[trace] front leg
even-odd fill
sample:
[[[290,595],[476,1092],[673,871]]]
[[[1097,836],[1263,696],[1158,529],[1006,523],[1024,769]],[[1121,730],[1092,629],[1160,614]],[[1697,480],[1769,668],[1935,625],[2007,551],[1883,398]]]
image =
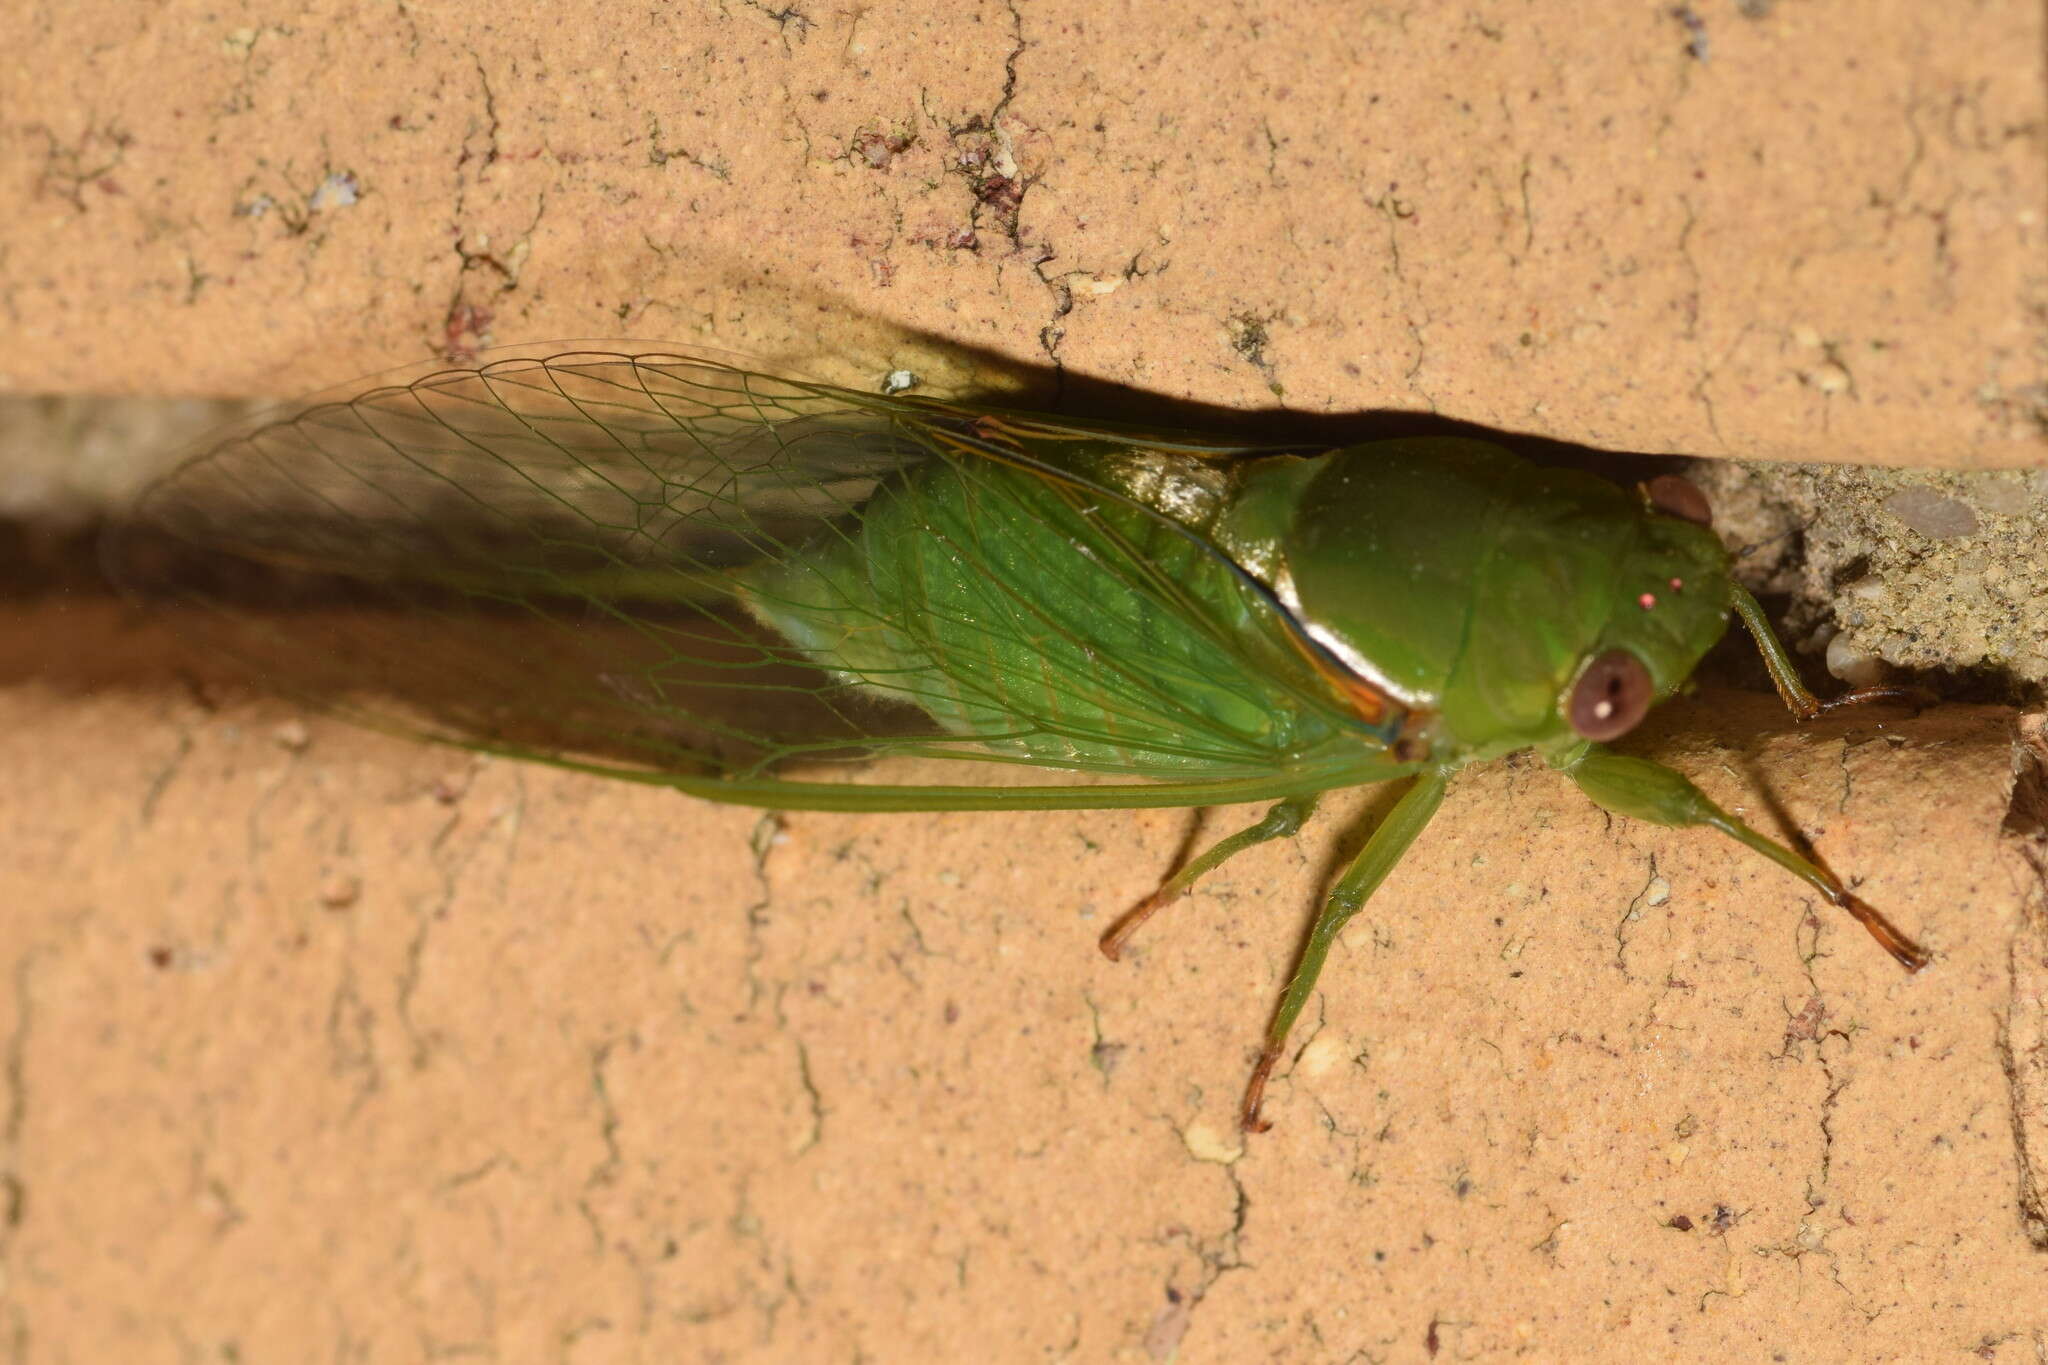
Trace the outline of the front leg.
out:
[[[1596,804],[1613,813],[1672,827],[1704,826],[1716,829],[1764,855],[1814,887],[1832,903],[1849,911],[1906,970],[1916,972],[1929,963],[1928,954],[1872,907],[1848,890],[1836,877],[1794,851],[1762,835],[1718,807],[1684,776],[1653,761],[1617,754],[1598,744],[1585,744],[1553,760]]]

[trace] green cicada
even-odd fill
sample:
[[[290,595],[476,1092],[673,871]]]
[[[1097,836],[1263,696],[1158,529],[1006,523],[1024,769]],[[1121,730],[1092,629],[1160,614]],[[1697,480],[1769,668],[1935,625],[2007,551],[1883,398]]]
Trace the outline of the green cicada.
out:
[[[1828,872],[1722,811],[1677,772],[1606,748],[1683,684],[1734,612],[1752,632],[1784,702],[1801,718],[1878,692],[1816,702],[1731,568],[1696,488],[1670,477],[1631,491],[1584,473],[1542,468],[1476,439],[1403,439],[1328,450],[1150,432],[772,376],[699,354],[581,350],[500,354],[303,405],[220,437],[146,494],[113,552],[121,578],[186,585],[227,648],[302,690],[402,697],[414,733],[760,807],[884,811],[1201,806],[1272,800],[1267,816],[1196,857],[1103,939],[1110,956],[1138,922],[1236,852],[1297,830],[1325,790],[1401,779],[1411,784],[1331,890],[1276,1009],[1241,1110],[1246,1128],[1335,937],[1423,830],[1461,766],[1533,748],[1608,811],[1669,826],[1710,825],[1773,860],[1852,913],[1909,970],[1925,955]],[[894,785],[869,779],[885,755],[959,761],[959,785]],[[1000,764],[1059,775],[1027,786],[1001,779]]]

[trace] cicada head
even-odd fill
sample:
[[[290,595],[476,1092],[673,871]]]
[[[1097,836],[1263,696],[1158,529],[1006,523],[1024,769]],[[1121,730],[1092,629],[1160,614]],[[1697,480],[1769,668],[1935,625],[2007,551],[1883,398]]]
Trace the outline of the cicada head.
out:
[[[1729,561],[1727,551],[1708,523],[1710,516],[1704,496],[1690,482],[1668,475],[1647,485],[1636,533],[1615,564],[1605,626],[1564,690],[1559,713],[1577,738],[1605,741],[1629,732],[1655,703],[1678,691],[1726,628],[1729,611]]]

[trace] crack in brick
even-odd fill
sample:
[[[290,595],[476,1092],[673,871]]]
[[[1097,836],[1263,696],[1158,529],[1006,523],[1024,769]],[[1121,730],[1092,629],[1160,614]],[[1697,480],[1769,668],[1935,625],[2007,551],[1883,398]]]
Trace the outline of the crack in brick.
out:
[[[722,183],[729,183],[732,177],[729,164],[721,160],[710,159],[681,146],[664,147],[661,125],[658,115],[650,114],[647,138],[649,163],[657,167],[665,167],[673,162],[689,165],[708,174]]]
[[[1234,1192],[1231,1225],[1211,1239],[1199,1238],[1192,1229],[1179,1228],[1162,1239],[1162,1244],[1183,1243],[1203,1268],[1194,1287],[1185,1291],[1170,1283],[1165,1288],[1168,1307],[1159,1312],[1144,1336],[1144,1348],[1153,1360],[1171,1360],[1204,1299],[1226,1273],[1251,1268],[1241,1255],[1240,1241],[1247,1222],[1251,1200],[1233,1164],[1223,1166],[1223,1171]]]
[[[808,1048],[801,1038],[793,1038],[797,1062],[798,1079],[808,1101],[810,1123],[806,1131],[799,1137],[791,1152],[792,1156],[801,1156],[822,1142],[824,1124],[828,1111],[814,1078]]]
[[[1645,882],[1633,897],[1616,923],[1613,934],[1616,943],[1615,964],[1626,978],[1630,975],[1627,959],[1631,926],[1640,920],[1642,908],[1646,905],[1664,904],[1668,901],[1669,885],[1658,873],[1655,852],[1648,854],[1648,866]],[[1661,889],[1663,899],[1651,900]]]
[[[420,905],[414,910],[414,928],[406,943],[403,960],[394,980],[394,1012],[411,1046],[411,1062],[415,1069],[425,1069],[441,1042],[438,1033],[422,1028],[412,1011],[424,973],[424,964],[433,928],[450,915],[464,873],[482,850],[482,837],[467,850],[443,855],[453,833],[461,824],[460,812],[453,808],[461,793],[444,796],[437,791],[434,799],[452,809],[428,843],[428,850],[440,879],[440,894],[432,903]],[[486,822],[485,831],[501,826],[509,827],[504,859],[508,868],[516,855],[518,833],[525,806],[526,790],[524,778],[514,773],[515,798],[509,807]]]
[[[744,6],[762,15],[776,25],[779,37],[786,52],[792,51],[789,35],[793,28],[799,42],[807,41],[809,34],[818,25],[794,3],[773,8],[759,0],[743,0]]]
[[[759,899],[743,907],[747,922],[747,953],[742,972],[748,986],[747,1013],[751,1014],[773,990],[760,974],[759,967],[767,951],[760,937],[768,922],[768,913],[774,901],[773,888],[767,873],[767,861],[787,825],[783,814],[773,811],[763,814],[749,834],[749,847],[753,860],[753,872],[760,891]]]
[[[1004,78],[1001,92],[989,111],[947,128],[952,150],[950,170],[966,179],[973,197],[967,228],[950,234],[944,244],[954,249],[977,250],[984,212],[1018,255],[1028,255],[1028,267],[1050,298],[1051,310],[1036,338],[1058,385],[1064,378],[1064,364],[1059,352],[1064,333],[1062,322],[1073,310],[1076,301],[1066,273],[1046,270],[1059,254],[1049,242],[1030,243],[1020,221],[1023,202],[1039,177],[1018,168],[1003,120],[1019,93],[1019,61],[1033,43],[1024,36],[1022,10],[1014,0],[1006,5],[1013,41],[1003,61]]]
[[[43,949],[32,947],[16,958],[13,971],[14,1019],[0,1052],[0,1084],[5,1086],[4,1107],[0,1107],[0,1264],[9,1264],[7,1254],[27,1215],[27,1186],[21,1175],[22,1157],[21,1148],[28,1110],[27,1049],[33,1030],[32,1000],[36,965]]]
[[[160,769],[152,777],[145,791],[139,814],[141,824],[146,827],[152,822],[157,807],[165,792],[182,769],[195,747],[190,730],[180,725],[176,750]]]
[[[2022,1230],[2033,1247],[2048,1252],[2048,854],[2023,846],[2022,853],[2034,874],[2008,954],[2009,995],[2007,1008],[1999,1023],[1996,1041],[2002,1070],[2006,1080],[2017,1177],[2017,1210]]]
[[[325,1026],[332,1070],[337,1079],[352,1080],[355,1092],[348,1104],[344,1121],[352,1120],[382,1088],[382,1076],[375,1045],[376,1013],[358,991],[353,968],[345,968],[330,1000]]]
[[[593,1250],[602,1257],[608,1250],[608,1240],[602,1219],[592,1201],[591,1192],[613,1186],[623,1165],[623,1156],[618,1134],[622,1124],[617,1108],[609,1093],[605,1071],[618,1040],[606,1040],[592,1049],[589,1071],[590,1088],[599,1110],[599,1135],[605,1153],[602,1159],[592,1165],[583,1182],[583,1191],[577,1199],[577,1208],[589,1226],[593,1237]],[[625,1042],[637,1048],[637,1037],[629,1035]]]
[[[830,1111],[817,1084],[807,1043],[795,1032],[783,1003],[790,984],[768,982],[759,971],[767,950],[761,939],[768,922],[768,912],[775,898],[766,867],[773,849],[781,843],[787,820],[782,813],[770,811],[757,821],[749,837],[755,876],[761,891],[760,899],[747,906],[747,955],[743,970],[748,987],[747,1014],[755,1012],[767,998],[776,1029],[787,1037],[794,1052],[796,1079],[805,1096],[809,1121],[807,1128],[797,1138],[790,1155],[801,1156],[822,1141],[825,1121]],[[871,871],[871,880],[866,889],[871,896],[879,886],[884,874]]]
[[[502,124],[489,78],[480,56],[472,50],[470,56],[482,91],[482,121],[472,117],[455,163],[455,181],[451,231],[458,268],[448,304],[442,319],[439,351],[451,361],[467,362],[493,343],[491,329],[496,317],[495,300],[515,290],[532,237],[545,213],[547,195],[544,189],[536,194],[534,212],[509,252],[501,254],[489,248],[487,235],[472,247],[473,234],[466,225],[471,187],[485,178],[502,153],[499,142]],[[471,282],[479,274],[496,280],[479,292]]]
[[[112,123],[88,128],[74,143],[63,144],[48,125],[33,125],[23,131],[41,135],[45,144],[43,165],[36,179],[35,194],[49,193],[69,204],[81,215],[89,210],[83,194],[88,185],[110,196],[122,193],[111,174],[123,164],[127,148],[134,142],[134,136]],[[94,150],[103,144],[110,149],[104,152]]]

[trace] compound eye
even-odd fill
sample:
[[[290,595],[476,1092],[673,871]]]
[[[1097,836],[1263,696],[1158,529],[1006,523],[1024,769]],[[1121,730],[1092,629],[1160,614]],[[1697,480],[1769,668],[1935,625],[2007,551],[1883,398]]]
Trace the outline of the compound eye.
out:
[[[1655,691],[1648,669],[1637,657],[1625,650],[1613,649],[1595,657],[1586,665],[1572,687],[1565,715],[1573,731],[1582,738],[1594,741],[1610,741],[1632,730],[1648,712]]]
[[[1642,486],[1651,508],[1662,515],[1712,528],[1712,508],[1704,492],[1690,480],[1678,475],[1659,475]]]

